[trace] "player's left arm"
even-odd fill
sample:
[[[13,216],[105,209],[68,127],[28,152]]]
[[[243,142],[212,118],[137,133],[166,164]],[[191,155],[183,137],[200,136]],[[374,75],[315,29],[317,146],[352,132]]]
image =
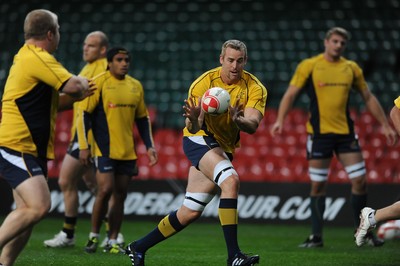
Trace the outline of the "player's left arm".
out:
[[[381,125],[383,130],[383,132],[387,139],[388,144],[393,145],[397,142],[397,135],[396,133],[390,125],[388,120],[382,107],[375,95],[367,88],[359,91],[368,109]]]
[[[145,116],[147,117],[143,117],[135,119],[135,123],[138,130],[139,134],[145,145],[147,150],[147,154],[149,159],[149,164],[150,166],[154,165],[158,162],[158,158],[157,151],[156,151],[153,139],[150,120],[149,116]]]
[[[254,83],[250,85],[249,90],[249,95],[246,103],[241,102],[240,98],[237,98],[233,106],[229,106],[229,113],[232,120],[235,123],[239,130],[249,134],[254,134],[259,126],[260,123],[263,118],[265,110],[267,98],[267,90],[255,76],[251,76]]]
[[[142,92],[137,107],[135,111],[135,123],[138,130],[139,134],[145,145],[147,150],[147,155],[149,159],[149,166],[155,165],[158,161],[158,155],[154,143],[151,124],[150,119],[149,113],[145,101],[144,96],[144,92],[142,84],[138,80],[137,82],[138,89]]]
[[[241,104],[239,98],[234,105],[229,107],[229,112],[232,120],[240,130],[249,134],[254,134],[256,131],[263,117],[262,113],[258,110],[256,108],[248,107],[244,108],[242,102]]]
[[[395,104],[392,109],[390,113],[390,116],[394,126],[400,136],[400,110]]]

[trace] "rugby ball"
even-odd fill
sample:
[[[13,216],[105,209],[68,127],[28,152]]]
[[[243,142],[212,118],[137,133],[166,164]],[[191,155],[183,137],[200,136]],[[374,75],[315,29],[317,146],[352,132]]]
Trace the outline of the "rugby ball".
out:
[[[207,90],[202,97],[202,99],[201,106],[203,111],[209,114],[215,115],[225,113],[228,109],[230,102],[230,95],[225,89],[218,87],[214,87]]]
[[[392,220],[388,221],[379,226],[377,233],[377,236],[382,239],[385,240],[387,240],[400,239],[400,220]]]

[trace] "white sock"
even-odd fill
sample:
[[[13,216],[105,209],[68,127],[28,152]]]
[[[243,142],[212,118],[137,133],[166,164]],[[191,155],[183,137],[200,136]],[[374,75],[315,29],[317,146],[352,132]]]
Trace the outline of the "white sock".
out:
[[[375,226],[377,223],[375,219],[375,211],[374,211],[370,213],[368,217],[368,219],[370,223],[371,226]]]
[[[90,232],[89,237],[89,239],[92,239],[94,237],[99,238],[99,233],[96,233]]]
[[[108,242],[108,244],[112,246],[112,245],[117,244],[117,240],[115,239],[110,239]]]

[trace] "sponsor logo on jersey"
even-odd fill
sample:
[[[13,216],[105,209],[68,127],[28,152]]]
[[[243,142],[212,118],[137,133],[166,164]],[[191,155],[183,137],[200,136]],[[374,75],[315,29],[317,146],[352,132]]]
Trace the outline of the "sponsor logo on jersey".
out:
[[[108,102],[108,108],[112,109],[117,108],[134,108],[137,106],[134,104],[117,104],[110,102]]]
[[[320,81],[318,81],[318,86],[322,88],[323,87],[347,87],[350,86],[346,83],[331,83],[327,82],[327,83]]]

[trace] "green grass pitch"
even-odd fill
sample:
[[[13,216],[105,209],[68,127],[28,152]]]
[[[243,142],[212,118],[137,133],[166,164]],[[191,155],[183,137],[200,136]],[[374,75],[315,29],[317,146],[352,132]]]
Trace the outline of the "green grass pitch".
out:
[[[353,265],[400,265],[400,240],[387,241],[383,247],[375,248],[367,246],[358,249],[354,243],[352,234],[353,228],[325,226],[324,247],[315,249],[303,249],[296,247],[308,236],[310,225],[287,225],[253,224],[240,223],[239,228],[239,242],[242,250],[247,253],[260,254],[260,265],[283,265],[287,266],[312,265],[338,265],[342,266]],[[226,250],[221,229],[217,220],[215,222],[205,223],[199,221],[191,225],[178,234],[150,249],[146,255],[146,266],[174,265],[191,266],[217,266],[226,265]],[[100,248],[95,254],[87,254],[83,251],[90,229],[90,223],[88,219],[79,219],[76,231],[76,243],[75,247],[57,249],[43,247],[43,240],[49,239],[60,230],[63,222],[61,218],[47,218],[36,225],[30,240],[16,262],[15,266],[54,265],[60,266],[79,265],[131,265],[128,256],[122,255],[104,254]],[[159,221],[155,219],[154,221],[135,221],[125,220],[122,229],[126,243],[137,239],[154,228]]]

